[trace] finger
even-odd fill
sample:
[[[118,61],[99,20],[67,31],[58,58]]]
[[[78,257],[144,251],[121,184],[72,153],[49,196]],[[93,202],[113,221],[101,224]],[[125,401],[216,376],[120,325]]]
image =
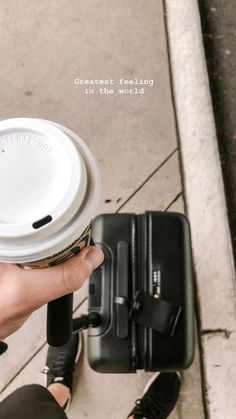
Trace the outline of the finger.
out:
[[[73,292],[79,289],[91,274],[93,270],[99,266],[103,262],[104,256],[101,250],[92,246],[87,246],[78,254],[62,264],[52,267],[42,269],[24,270],[21,271],[21,286],[25,293],[26,302],[25,303],[25,309],[27,312],[31,312],[46,303],[62,296]]]

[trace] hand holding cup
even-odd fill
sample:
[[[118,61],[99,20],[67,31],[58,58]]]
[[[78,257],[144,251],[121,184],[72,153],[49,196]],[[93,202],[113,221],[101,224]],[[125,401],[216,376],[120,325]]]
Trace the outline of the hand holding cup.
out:
[[[16,265],[3,263],[0,263],[0,340],[4,340],[8,336],[18,330],[28,318],[31,313],[50,301],[78,290],[95,269],[103,262],[103,254],[101,250],[92,246],[86,246],[79,254],[59,265],[43,269],[26,270]]]

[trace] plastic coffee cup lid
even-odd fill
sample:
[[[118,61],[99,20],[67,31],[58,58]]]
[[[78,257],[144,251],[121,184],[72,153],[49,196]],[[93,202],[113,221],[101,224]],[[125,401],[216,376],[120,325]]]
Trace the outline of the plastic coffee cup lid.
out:
[[[90,151],[84,142],[71,131],[53,122],[30,118],[17,118],[0,121],[0,257],[0,261],[22,263],[42,259],[64,249],[77,239],[95,215],[100,195],[100,180],[96,164]]]

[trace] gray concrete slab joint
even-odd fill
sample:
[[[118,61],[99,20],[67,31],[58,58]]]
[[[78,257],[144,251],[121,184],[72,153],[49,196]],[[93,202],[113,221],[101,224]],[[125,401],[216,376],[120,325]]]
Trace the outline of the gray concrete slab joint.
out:
[[[178,148],[175,148],[158,166],[137,188],[134,191],[126,200],[116,211],[116,212],[120,212],[121,209],[126,206],[127,203],[138,193],[153,176],[165,165],[178,150]],[[177,198],[178,197],[174,198],[177,199]],[[171,201],[171,203],[170,206],[172,203]]]
[[[209,85],[204,53],[198,4],[197,0],[165,0],[166,13],[173,87],[179,133],[187,211],[191,223],[194,260],[196,272],[201,327],[203,334],[202,338],[203,360],[206,383],[206,400],[207,414],[211,419],[226,418],[230,419],[234,416],[236,409],[235,391],[236,387],[236,375],[231,375],[236,366],[234,362],[236,345],[235,337],[236,327],[235,288],[235,274],[223,183]],[[232,379],[228,379],[229,372]]]

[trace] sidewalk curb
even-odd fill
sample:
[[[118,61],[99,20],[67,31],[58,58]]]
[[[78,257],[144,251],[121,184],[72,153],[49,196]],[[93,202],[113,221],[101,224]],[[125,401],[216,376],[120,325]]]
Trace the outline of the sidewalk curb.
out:
[[[199,306],[200,330],[203,368],[205,384],[205,404],[207,417],[214,419],[231,419],[236,411],[235,391],[236,387],[236,364],[235,360],[236,340],[235,274],[223,182],[207,71],[202,38],[200,18],[197,0],[165,0],[167,27],[174,98],[181,153],[183,178],[188,216],[191,224],[193,249]]]

